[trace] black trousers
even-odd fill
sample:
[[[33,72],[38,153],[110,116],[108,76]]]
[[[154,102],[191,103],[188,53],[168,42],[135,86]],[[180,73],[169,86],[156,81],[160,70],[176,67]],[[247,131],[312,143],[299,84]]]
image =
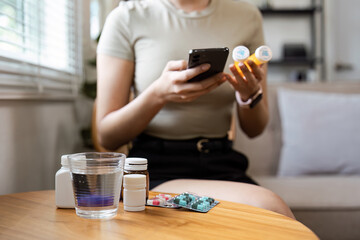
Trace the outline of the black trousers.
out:
[[[225,180],[241,182],[253,184],[258,184],[245,173],[248,167],[248,160],[246,156],[232,149],[232,142],[227,139],[227,137],[221,138],[198,138],[186,140],[166,140],[143,134],[133,141],[133,146],[129,153],[128,157],[143,157],[148,159],[148,169],[150,177],[150,189],[166,181],[180,178],[185,179],[202,179]]]

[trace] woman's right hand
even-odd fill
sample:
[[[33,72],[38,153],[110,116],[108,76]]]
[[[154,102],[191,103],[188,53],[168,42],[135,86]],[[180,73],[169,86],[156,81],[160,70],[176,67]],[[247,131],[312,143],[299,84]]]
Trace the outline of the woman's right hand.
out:
[[[210,64],[203,64],[193,68],[187,69],[187,62],[183,60],[176,61],[169,61],[163,71],[161,76],[155,81],[153,85],[155,94],[163,103],[170,102],[190,102],[207,93],[213,90],[226,81],[225,73],[219,73],[213,76],[201,81],[197,82],[187,82],[192,78],[206,71],[210,68]]]
[[[200,82],[188,83],[187,81],[197,75],[208,70],[209,65],[188,69],[186,61],[171,61],[167,64],[159,78],[133,100],[129,103],[129,94],[131,86],[133,82],[135,63],[134,62],[100,54],[97,57],[98,80],[97,105],[97,117],[98,135],[102,146],[110,150],[114,150],[130,141],[144,131],[150,122],[163,107],[168,102],[189,102],[219,86],[226,78],[222,79],[225,74],[221,73]]]

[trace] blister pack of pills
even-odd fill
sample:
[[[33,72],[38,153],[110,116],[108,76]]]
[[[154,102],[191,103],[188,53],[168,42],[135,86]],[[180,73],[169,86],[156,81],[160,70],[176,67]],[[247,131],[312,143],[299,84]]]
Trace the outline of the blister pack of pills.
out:
[[[168,200],[168,202],[177,206],[189,209],[195,211],[206,213],[207,212],[218,204],[220,202],[210,197],[203,196],[199,196],[191,193],[186,192],[181,194],[180,194]]]
[[[146,205],[149,206],[153,206],[169,208],[180,208],[176,205],[168,202],[168,201],[172,196],[168,194],[159,194],[152,198],[150,198],[148,199]]]

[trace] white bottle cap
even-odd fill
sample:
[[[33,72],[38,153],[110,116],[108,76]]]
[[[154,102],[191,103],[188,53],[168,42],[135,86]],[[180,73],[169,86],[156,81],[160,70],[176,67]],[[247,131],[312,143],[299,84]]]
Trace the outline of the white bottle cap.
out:
[[[125,163],[124,169],[127,170],[147,170],[147,166],[148,160],[145,158],[140,158],[132,157],[130,158],[126,158]]]
[[[242,62],[246,60],[250,55],[249,49],[247,47],[243,46],[238,46],[235,48],[234,49],[232,53],[233,60],[238,62]]]
[[[255,52],[255,57],[260,61],[264,63],[270,61],[272,57],[272,53],[271,49],[267,46],[263,45],[263,46],[258,47]]]
[[[145,188],[146,186],[146,175],[142,174],[127,174],[129,175],[124,175],[124,180],[123,185],[124,183],[124,188]]]
[[[69,166],[69,162],[68,157],[70,155],[66,154],[68,155],[62,155],[61,158],[61,165],[64,166]]]

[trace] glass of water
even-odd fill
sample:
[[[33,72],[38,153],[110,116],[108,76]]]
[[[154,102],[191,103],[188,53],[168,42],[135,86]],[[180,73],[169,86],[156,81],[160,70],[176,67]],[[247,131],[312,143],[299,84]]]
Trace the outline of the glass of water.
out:
[[[119,202],[120,191],[122,183],[123,172],[123,168],[126,156],[121,153],[106,152],[102,153],[98,152],[90,152],[86,153],[82,153],[72,154],[68,156],[73,186],[74,193],[76,214],[81,217],[91,219],[99,219],[110,218],[116,216]]]

